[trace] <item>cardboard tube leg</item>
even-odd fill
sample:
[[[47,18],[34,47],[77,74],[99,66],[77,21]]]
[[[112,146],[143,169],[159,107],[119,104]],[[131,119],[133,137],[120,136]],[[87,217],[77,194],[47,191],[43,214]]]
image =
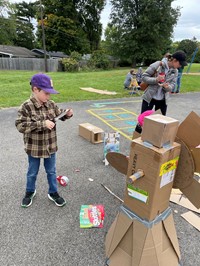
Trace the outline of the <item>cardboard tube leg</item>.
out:
[[[142,170],[138,170],[138,171],[129,177],[127,181],[130,185],[131,184],[138,179],[144,176],[144,171]]]

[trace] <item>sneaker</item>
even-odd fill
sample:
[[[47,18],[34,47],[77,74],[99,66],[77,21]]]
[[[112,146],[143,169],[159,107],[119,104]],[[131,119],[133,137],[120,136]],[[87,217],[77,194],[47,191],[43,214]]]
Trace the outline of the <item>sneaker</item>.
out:
[[[66,203],[66,202],[62,197],[61,198],[57,192],[53,193],[48,194],[48,198],[52,201],[58,206],[61,207],[65,205]]]
[[[22,201],[21,206],[22,207],[26,208],[30,206],[32,203],[32,201],[34,197],[36,194],[36,190],[33,192],[26,192],[25,196]]]

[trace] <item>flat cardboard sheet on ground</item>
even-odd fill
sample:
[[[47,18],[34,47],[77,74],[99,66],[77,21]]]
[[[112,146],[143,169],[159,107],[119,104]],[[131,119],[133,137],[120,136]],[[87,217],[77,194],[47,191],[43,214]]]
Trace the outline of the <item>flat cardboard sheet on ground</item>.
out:
[[[96,93],[103,94],[111,95],[115,95],[118,93],[114,92],[108,91],[96,89],[90,87],[88,88],[79,88],[82,90]]]
[[[190,211],[189,211],[185,213],[180,216],[182,217],[187,221],[198,230],[200,231],[200,217],[197,216],[197,215]]]

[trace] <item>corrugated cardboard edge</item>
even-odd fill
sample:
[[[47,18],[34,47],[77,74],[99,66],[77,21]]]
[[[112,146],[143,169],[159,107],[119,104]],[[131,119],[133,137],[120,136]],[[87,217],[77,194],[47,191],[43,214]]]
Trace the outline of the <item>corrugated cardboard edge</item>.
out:
[[[186,208],[196,212],[199,213],[200,213],[200,209],[197,209],[188,199],[184,197],[180,194],[171,194],[170,199],[170,201],[179,205]]]
[[[109,257],[110,257],[120,242],[124,235],[125,235],[129,228],[132,224],[132,220],[127,216],[124,214],[120,212],[111,226],[107,234],[105,243],[106,249],[106,256]]]
[[[156,226],[156,234],[154,234],[154,231],[155,227],[154,227],[150,229],[146,227],[140,222],[136,220],[134,220],[133,231],[133,239],[134,239],[136,239],[137,247],[134,243],[135,241],[133,240],[133,244],[132,260],[132,265],[146,265],[147,261],[144,262],[146,259],[143,255],[145,248],[149,248],[155,247],[155,249],[151,250],[151,264],[158,265],[159,265],[159,260],[158,255],[162,252],[158,252],[157,248],[159,248],[154,244],[158,242],[154,239],[160,234],[157,234],[158,226]],[[158,229],[162,230],[160,228],[162,227],[161,222]],[[139,239],[141,240],[139,244]]]
[[[182,217],[187,221],[198,230],[200,231],[200,217],[199,217],[192,212],[190,211],[189,211],[185,213],[180,216]]]
[[[193,178],[192,182],[188,187],[184,188],[180,188],[180,189],[185,196],[190,200],[193,205],[194,203],[194,205],[198,210],[200,207],[200,183],[198,181]]]
[[[164,221],[163,219],[163,224],[168,236],[173,247],[179,259],[179,262],[181,257],[180,254],[179,244],[178,242],[177,235],[174,223],[173,216],[172,215],[168,216]]]
[[[196,113],[192,111],[179,126],[178,130],[177,135],[181,140],[183,140],[190,149],[195,147],[200,144],[200,136],[199,132],[200,126],[200,118]],[[187,134],[184,133],[187,132]]]

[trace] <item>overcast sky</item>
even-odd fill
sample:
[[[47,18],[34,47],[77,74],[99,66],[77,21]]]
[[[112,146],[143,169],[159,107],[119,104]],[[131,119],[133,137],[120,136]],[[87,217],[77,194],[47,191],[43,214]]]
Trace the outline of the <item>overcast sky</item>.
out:
[[[182,7],[181,11],[181,15],[179,18],[177,25],[174,29],[173,41],[180,41],[184,39],[191,39],[195,36],[200,42],[200,7],[199,9],[200,0],[175,0],[173,3],[173,7],[180,6]],[[105,29],[107,24],[109,20],[109,16],[111,11],[111,8],[109,4],[109,0],[107,0],[107,4],[106,7],[102,13],[101,20],[101,21],[103,25],[103,29]],[[29,2],[35,2],[35,0],[9,0],[12,2],[20,2],[24,1]]]

